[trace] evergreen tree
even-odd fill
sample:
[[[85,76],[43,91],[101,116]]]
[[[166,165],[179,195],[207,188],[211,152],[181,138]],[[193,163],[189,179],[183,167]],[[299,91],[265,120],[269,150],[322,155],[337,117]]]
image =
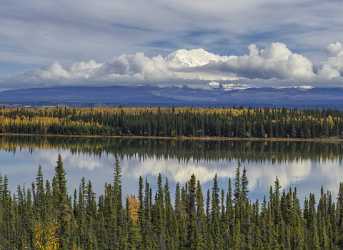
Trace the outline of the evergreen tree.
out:
[[[196,250],[198,242],[197,241],[198,234],[196,216],[196,179],[193,173],[189,182],[189,194],[187,210],[188,219],[187,224],[187,239],[186,246],[184,246],[188,249]]]
[[[67,191],[65,172],[63,164],[61,155],[59,155],[55,169],[54,183],[53,190],[55,205],[57,209],[57,220],[60,227],[59,229],[60,245],[62,249],[69,249],[70,245],[69,241],[71,236],[70,233],[70,229],[72,217]]]
[[[248,178],[245,170],[240,174],[237,168],[234,193],[229,179],[227,192],[219,188],[218,177],[214,177],[211,189],[207,190],[205,209],[201,183],[192,175],[184,185],[176,184],[175,203],[171,202],[171,195],[168,179],[164,183],[161,174],[157,179],[157,190],[153,190],[147,180],[139,178],[138,196],[130,195],[126,196],[126,204],[122,204],[120,163],[116,164],[113,184],[105,184],[104,193],[98,196],[94,192],[92,182],[82,179],[78,190],[74,191],[72,198],[68,195],[64,168],[61,156],[59,155],[52,184],[48,181],[44,182],[42,171],[40,167],[31,189],[19,185],[13,195],[9,190],[7,176],[0,176],[0,249],[107,249],[198,249],[294,249],[298,250],[311,249],[342,249],[342,224],[343,184],[340,184],[337,199],[333,198],[331,192],[322,189],[317,204],[315,195],[311,193],[301,206],[296,189],[283,190],[277,177],[270,190],[268,198],[264,198],[262,202],[250,200],[247,195]]]

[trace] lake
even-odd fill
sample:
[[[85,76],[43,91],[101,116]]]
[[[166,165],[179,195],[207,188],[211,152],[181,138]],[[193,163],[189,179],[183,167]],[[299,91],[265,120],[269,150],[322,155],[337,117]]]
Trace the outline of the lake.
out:
[[[277,176],[283,188],[296,187],[301,198],[310,192],[319,194],[321,186],[332,191],[336,194],[339,182],[343,181],[343,143],[298,142],[222,141],[161,140],[153,139],[85,138],[5,136],[0,138],[0,174],[8,176],[10,189],[14,191],[19,184],[29,187],[34,179],[39,165],[41,165],[45,177],[51,178],[54,172],[54,168],[58,155],[61,154],[67,174],[68,186],[71,191],[78,186],[82,177],[91,180],[97,194],[101,193],[105,183],[112,181],[114,163],[116,158],[120,160],[122,169],[123,195],[137,193],[139,176],[146,177],[155,187],[157,174],[161,173],[166,176],[174,191],[176,182],[185,183],[193,173],[202,183],[205,190],[211,187],[211,181],[217,173],[222,188],[226,188],[229,177],[233,177],[238,164],[247,169],[249,181],[249,196],[253,199],[262,199]]]

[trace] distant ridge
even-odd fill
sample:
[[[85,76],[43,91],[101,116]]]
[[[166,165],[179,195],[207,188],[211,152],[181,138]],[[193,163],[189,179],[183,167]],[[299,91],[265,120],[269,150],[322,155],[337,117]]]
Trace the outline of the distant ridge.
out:
[[[121,86],[99,87],[90,87],[78,86],[76,87],[60,87],[38,88],[11,90],[0,92],[0,105],[60,105],[83,106],[106,105],[120,105],[135,106],[139,105],[168,106],[174,105],[197,106],[245,106],[254,107],[258,106],[269,107],[296,107],[300,108],[311,107],[336,108],[343,109],[343,88],[312,88],[308,89],[298,88],[251,88],[227,91],[222,89],[193,89],[186,87],[167,87],[163,88],[148,86]]]

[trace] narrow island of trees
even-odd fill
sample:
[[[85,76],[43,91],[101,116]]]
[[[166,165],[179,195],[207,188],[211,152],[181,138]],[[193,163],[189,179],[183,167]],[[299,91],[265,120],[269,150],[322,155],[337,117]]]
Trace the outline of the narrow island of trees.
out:
[[[317,199],[311,193],[301,206],[296,189],[282,190],[277,178],[263,201],[253,201],[248,198],[248,179],[245,169],[237,168],[235,179],[228,181],[228,187],[222,190],[215,175],[210,189],[204,192],[199,182],[193,174],[187,183],[175,186],[175,196],[172,197],[168,180],[159,175],[157,179],[157,190],[152,190],[150,182],[140,177],[138,183],[138,194],[122,197],[121,169],[118,160],[115,165],[113,183],[105,184],[103,194],[96,196],[93,190],[91,182],[82,179],[79,187],[73,194],[68,193],[66,176],[61,157],[59,156],[52,181],[44,180],[41,168],[38,169],[37,177],[30,188],[19,186],[14,194],[9,191],[7,176],[0,176],[0,249],[66,249],[121,249],[204,249],[208,250],[235,249],[300,249],[316,250],[323,249],[343,249],[343,184],[340,185],[338,196],[334,198],[331,193],[322,191]]]
[[[58,107],[54,108],[0,108],[0,133],[7,134],[11,133],[20,134],[62,135],[115,136],[190,137],[219,137],[244,138],[343,138],[343,112],[336,110],[306,110],[271,108],[125,108],[121,107],[113,108],[77,108]]]

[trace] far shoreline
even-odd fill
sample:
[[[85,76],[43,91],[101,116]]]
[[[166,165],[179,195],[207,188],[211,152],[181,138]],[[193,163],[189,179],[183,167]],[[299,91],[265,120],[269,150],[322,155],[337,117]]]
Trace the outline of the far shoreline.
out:
[[[303,142],[326,143],[343,143],[343,138],[328,137],[316,138],[285,138],[281,137],[265,138],[252,137],[250,138],[228,137],[216,137],[206,136],[200,137],[178,136],[173,137],[171,136],[147,136],[125,135],[116,135],[118,136],[110,135],[77,135],[55,134],[40,134],[18,133],[0,133],[1,138],[2,137],[42,137],[79,138],[86,138],[121,139],[146,139],[159,140],[182,141],[234,141],[257,142]]]

